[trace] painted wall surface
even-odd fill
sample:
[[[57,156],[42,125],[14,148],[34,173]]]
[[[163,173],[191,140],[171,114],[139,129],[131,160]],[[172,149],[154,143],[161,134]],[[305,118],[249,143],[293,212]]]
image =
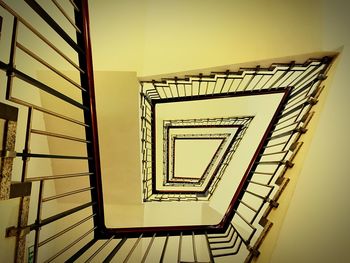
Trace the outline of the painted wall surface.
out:
[[[139,94],[138,85],[135,72],[96,72],[95,73],[96,99],[96,104],[98,111],[97,115],[98,119],[100,153],[101,157],[102,180],[104,196],[104,203],[109,205],[114,204],[140,204],[141,198],[141,180],[140,173],[141,169],[140,160],[140,146],[139,105]]]
[[[318,0],[298,1],[258,0],[251,1],[223,0],[218,1],[212,0],[197,1],[193,0],[168,1],[158,0],[137,0],[129,1],[125,0],[117,1],[109,0],[105,1],[89,0],[91,17],[91,35],[93,42],[94,66],[97,70],[137,71],[138,76],[143,76],[224,65],[311,52],[322,49],[321,6]]]
[[[350,61],[350,36],[348,28],[350,21],[348,14],[350,10],[350,1],[333,1],[325,0],[320,3],[324,11],[320,14],[322,18],[322,47],[326,50],[340,50],[341,54],[329,79],[327,89],[321,100],[321,105],[317,105],[319,113],[319,123],[310,127],[310,133],[313,133],[313,137],[304,140],[310,147],[305,153],[305,160],[300,170],[299,177],[285,218],[276,241],[272,246],[273,251],[271,255],[267,252],[261,254],[262,258],[257,262],[270,262],[274,263],[283,262],[315,262],[319,263],[334,262],[348,262],[350,258],[348,251],[350,240],[349,222],[350,218],[350,206],[348,201],[350,197],[348,187],[350,183],[348,164],[348,151],[350,144],[348,135],[350,132],[349,121],[350,106],[348,102],[350,95],[349,85],[350,81],[349,73]]]

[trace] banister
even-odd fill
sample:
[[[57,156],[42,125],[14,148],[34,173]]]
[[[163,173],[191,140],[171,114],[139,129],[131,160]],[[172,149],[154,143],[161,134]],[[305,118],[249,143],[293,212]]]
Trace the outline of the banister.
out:
[[[84,51],[84,54],[79,53],[79,65],[84,68],[85,74],[81,73],[81,85],[87,87],[88,92],[83,95],[83,104],[89,106],[89,112],[84,112],[84,116],[85,122],[91,126],[91,129],[86,129],[86,138],[93,143],[87,145],[88,155],[93,156],[93,160],[89,162],[89,169],[94,173],[90,175],[90,184],[96,188],[90,192],[92,200],[96,200],[98,205],[94,208],[96,215],[95,223],[100,227],[96,230],[105,229],[103,205],[103,198],[101,176],[101,169],[99,148],[98,135],[97,117],[95,92],[92,57],[92,52],[90,34],[90,24],[88,6],[88,0],[81,0],[80,2],[75,4],[79,7],[75,11],[75,21],[79,28],[81,28],[82,33],[77,32],[77,42],[79,46],[83,47]]]

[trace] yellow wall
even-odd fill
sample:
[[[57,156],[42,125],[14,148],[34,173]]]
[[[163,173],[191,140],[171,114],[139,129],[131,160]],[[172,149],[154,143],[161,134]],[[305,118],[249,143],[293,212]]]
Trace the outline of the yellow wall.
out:
[[[91,22],[91,34],[93,41],[94,65],[96,70],[137,71],[139,76],[143,76],[223,65],[318,51],[322,49],[321,6],[317,0],[304,1],[300,0],[277,1],[279,0],[249,1],[225,0],[218,1],[212,0],[199,1],[195,0],[164,1],[162,0],[104,1],[91,0],[90,4]]]
[[[100,148],[103,190],[105,198],[104,199],[105,204],[111,204],[115,203],[122,204],[139,204],[142,199],[141,195],[140,158],[140,141],[139,136],[140,132],[139,119],[139,94],[138,85],[135,72],[97,72],[95,74],[96,96],[96,104],[98,111],[99,142]]]
[[[321,4],[322,10],[322,47],[326,50],[338,49],[342,52],[327,82],[328,86],[317,106],[315,119],[311,123],[309,132],[305,135],[305,144],[302,150],[305,157],[304,162],[298,164],[291,170],[290,177],[293,181],[295,174],[294,170],[300,172],[297,180],[287,187],[287,196],[291,197],[290,204],[285,205],[281,200],[282,207],[276,210],[276,214],[284,207],[288,210],[283,224],[279,219],[274,219],[275,225],[272,229],[271,238],[269,234],[263,248],[261,258],[258,262],[270,262],[274,263],[285,262],[315,262],[319,263],[334,262],[347,262],[350,258],[347,251],[350,243],[350,235],[348,223],[350,219],[349,193],[348,186],[350,185],[349,172],[347,167],[350,142],[348,135],[350,131],[348,120],[350,91],[349,86],[350,80],[348,72],[350,65],[350,36],[348,32],[350,21],[347,10],[350,10],[350,1],[329,1],[323,0]],[[288,190],[295,185],[295,192]],[[265,251],[265,246],[271,246]],[[274,229],[279,230],[277,234]]]

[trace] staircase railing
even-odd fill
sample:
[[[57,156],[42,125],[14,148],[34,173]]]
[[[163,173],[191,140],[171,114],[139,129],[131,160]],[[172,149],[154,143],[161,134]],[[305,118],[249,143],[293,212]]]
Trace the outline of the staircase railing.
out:
[[[188,194],[170,191],[166,193],[158,190],[155,185],[155,142],[154,131],[156,106],[165,103],[171,103],[226,98],[238,96],[251,96],[272,94],[280,92],[284,93],[284,97],[271,122],[243,177],[221,222],[224,227],[222,231],[231,225],[235,232],[245,246],[249,252],[247,256],[248,261],[259,254],[258,249],[264,236],[272,224],[268,221],[267,217],[270,211],[278,206],[277,200],[289,181],[284,175],[288,168],[293,166],[293,159],[302,145],[299,141],[301,135],[307,131],[306,127],[313,115],[311,108],[315,104],[323,88],[319,85],[325,78],[331,62],[330,56],[318,59],[312,59],[302,64],[297,64],[293,62],[286,64],[277,63],[268,68],[246,68],[233,71],[214,72],[209,75],[172,76],[157,80],[142,80],[141,106],[142,112],[142,126],[144,193],[144,200],[149,201],[173,201],[184,200],[191,201],[199,198],[193,193]],[[212,253],[214,258],[233,254],[233,251],[221,252],[216,251]],[[234,240],[229,247],[234,250],[234,246],[238,242]]]
[[[16,144],[16,148],[3,147],[2,156],[5,164],[12,158],[18,160],[15,167],[20,176],[21,195],[13,196],[7,194],[8,198],[20,197],[20,207],[18,224],[9,228],[7,236],[16,238],[15,261],[24,262],[26,257],[35,262],[51,261],[64,254],[77,244],[82,248],[87,239],[94,239],[103,223],[103,209],[98,208],[98,203],[103,203],[101,189],[96,117],[89,30],[87,1],[69,1],[67,7],[56,1],[49,2],[54,8],[45,6],[34,0],[27,0],[8,3],[0,1],[2,28],[2,52],[8,50],[8,57],[0,61],[0,69],[6,73],[6,101],[19,108],[20,118],[25,124],[22,144]],[[51,139],[63,144],[70,143],[67,148],[86,147],[78,154],[71,154],[68,149],[57,154],[49,151],[45,145],[38,151],[32,143],[33,139],[47,144]],[[78,130],[77,135],[45,129],[49,121]],[[36,70],[42,68],[59,79],[67,89],[62,88],[62,83],[48,83],[45,77],[38,78]],[[45,168],[55,161],[62,167],[71,167],[70,171],[57,174],[53,171],[42,175],[40,170],[48,172]],[[74,234],[75,239],[67,245],[57,241],[77,230],[81,230]],[[58,190],[55,184],[59,182],[63,185],[72,183],[74,179],[74,187]],[[11,110],[4,111],[1,103],[1,116],[7,112],[9,123],[12,119]],[[23,188],[32,186],[32,192],[23,197]],[[2,171],[1,178],[9,185],[8,175]],[[57,200],[75,203],[61,207]],[[14,142],[5,138],[5,142],[14,146]],[[83,168],[79,171],[73,169],[75,165]],[[48,96],[53,104],[44,101]],[[59,68],[69,69],[68,74]],[[8,189],[2,183],[2,189]],[[46,251],[52,252],[49,257]]]
[[[15,4],[0,0],[0,14],[1,42],[8,47],[8,59],[0,59],[0,69],[6,76],[6,103],[14,106],[0,105],[0,117],[6,120],[6,134],[1,153],[1,189],[2,199],[20,197],[19,224],[8,227],[7,236],[16,239],[15,260],[19,262],[30,260],[37,262],[66,261],[141,262],[169,262],[174,259],[178,262],[213,262],[225,257],[235,256],[236,261],[250,260],[259,254],[258,249],[264,235],[271,225],[267,218],[269,211],[278,205],[278,198],[288,181],[284,176],[300,146],[299,140],[312,116],[310,111],[322,89],[320,85],[331,63],[331,58],[315,59],[303,64],[279,64],[267,69],[242,69],[237,72],[215,72],[208,76],[200,75],[142,82],[141,92],[143,161],[145,199],[154,196],[160,200],[172,199],[178,200],[177,194],[154,193],[152,182],[153,130],[155,104],[161,103],[277,93],[283,94],[283,98],[260,143],[220,223],[213,225],[119,228],[106,228],[104,216],[92,61],[87,0],[68,0],[69,6],[64,6],[55,0],[50,3],[56,12],[35,0],[24,0],[28,13],[22,15]],[[84,146],[83,154],[73,154],[65,151],[57,153],[36,151],[33,139],[44,141],[42,149],[48,149],[52,139]],[[70,90],[62,89],[31,70],[31,66],[20,64],[24,56],[30,65],[39,65],[69,86]],[[47,130],[55,122],[73,127],[81,132],[76,134]],[[17,132],[17,142],[14,148],[13,131],[16,125],[16,107],[20,119],[26,124],[21,126],[22,135]],[[37,174],[39,167],[49,167],[48,160],[53,165],[50,174]],[[60,68],[63,62],[74,73],[72,77]],[[54,173],[57,167],[71,170],[63,173]],[[55,104],[47,103],[45,95],[54,98]],[[56,56],[60,63],[50,62],[50,56]],[[45,33],[34,23],[45,24]],[[33,47],[27,40],[29,34],[33,40]],[[12,161],[15,169],[10,180]],[[80,95],[70,96],[72,89]],[[74,167],[86,167],[78,172]],[[18,177],[20,183],[10,183]],[[30,20],[31,14],[37,18]],[[201,92],[201,87],[205,87],[205,92]],[[44,47],[42,52],[37,47]]]

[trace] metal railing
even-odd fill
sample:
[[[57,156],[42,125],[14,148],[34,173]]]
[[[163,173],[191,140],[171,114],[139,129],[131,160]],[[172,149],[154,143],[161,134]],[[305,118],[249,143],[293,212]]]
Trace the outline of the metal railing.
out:
[[[1,54],[0,70],[4,76],[6,89],[3,95],[7,103],[18,108],[22,126],[17,131],[16,148],[3,147],[1,168],[6,161],[15,168],[11,180],[4,189],[9,193],[3,199],[20,197],[19,224],[8,228],[7,236],[16,238],[16,261],[21,263],[32,256],[34,262],[68,261],[141,262],[169,262],[174,259],[178,262],[214,262],[223,257],[234,256],[236,260],[241,260],[240,255],[248,261],[257,254],[262,237],[271,225],[267,219],[269,211],[278,205],[277,199],[288,180],[284,176],[300,146],[298,142],[312,116],[310,111],[322,89],[320,85],[331,63],[331,58],[313,59],[303,64],[277,64],[268,69],[258,67],[241,69],[237,72],[214,72],[210,75],[175,77],[164,80],[143,81],[141,95],[142,150],[145,199],[153,198],[158,201],[179,200],[181,193],[157,193],[152,181],[154,173],[154,117],[156,104],[174,102],[281,93],[283,97],[224,215],[219,224],[212,225],[120,228],[106,228],[104,218],[93,73],[89,32],[89,21],[87,1],[67,0],[65,5],[56,0],[48,1],[25,0],[16,2],[0,0],[1,44],[7,47],[8,54]],[[216,188],[234,151],[234,146],[222,161],[223,165],[211,187]],[[15,126],[14,118],[5,115],[2,104],[0,118],[6,118],[6,127]],[[53,152],[48,148],[56,143],[62,145],[69,143],[61,152]],[[62,125],[71,127],[73,132],[49,130]],[[241,124],[247,129],[252,116],[246,116]],[[185,193],[180,200],[194,200],[191,194]],[[22,14],[16,3],[22,3],[26,11]],[[36,72],[37,68],[46,70],[44,75]],[[76,148],[83,149],[72,153],[69,149]],[[21,183],[13,183],[16,176]],[[237,124],[239,118],[228,124]],[[15,143],[6,139],[6,143]]]
[[[223,241],[213,249],[211,238],[214,235],[209,226],[202,226],[209,230],[207,234],[209,239],[213,258],[237,254],[239,250],[245,247],[247,252],[247,261],[259,254],[258,250],[263,236],[272,225],[267,218],[269,212],[278,205],[277,200],[289,180],[284,177],[285,171],[293,166],[292,162],[301,145],[299,141],[300,136],[307,131],[306,127],[312,116],[311,108],[315,104],[323,88],[319,85],[325,78],[332,59],[328,57],[317,59],[311,59],[301,65],[294,62],[286,64],[274,64],[269,68],[246,68],[236,71],[215,72],[206,76],[202,74],[180,77],[169,77],[158,80],[142,80],[141,103],[142,115],[141,124],[142,128],[144,193],[144,199],[148,201],[173,201],[184,200],[191,201],[196,200],[195,195],[191,196],[183,193],[169,191],[168,193],[159,191],[154,183],[155,177],[155,158],[156,154],[155,145],[156,139],[154,133],[156,105],[164,103],[172,103],[246,96],[256,96],[276,93],[280,92],[285,95],[248,166],[225,214],[219,225],[225,226],[221,229],[231,229],[232,234],[223,235],[231,241]],[[167,156],[166,147],[162,147]],[[229,242],[229,247],[222,245]],[[214,228],[218,226],[210,226]]]
[[[144,179],[144,201],[192,201],[204,201],[210,199],[223,175],[227,166],[250,124],[252,116],[245,116],[243,117],[222,118],[202,119],[172,120],[164,121],[163,128],[163,142],[164,148],[163,156],[164,164],[163,173],[164,177],[163,186],[179,186],[182,188],[177,191],[175,190],[168,191],[164,190],[153,191],[156,175],[154,171],[151,172],[146,169],[153,169],[145,164],[152,163],[149,154],[145,157],[149,159],[143,161],[144,175],[146,175]],[[168,132],[173,129],[176,130],[184,128],[199,129],[223,128],[228,129],[232,129],[233,133],[227,135],[227,139],[220,146],[214,155],[206,170],[198,182],[186,182],[186,179],[174,180],[170,181],[174,173],[171,167],[174,165],[175,159],[174,147],[169,146],[172,135]],[[185,185],[204,187],[196,191],[193,190],[189,191],[182,187],[187,186]],[[210,136],[210,138],[216,138],[215,134],[206,132],[205,136]],[[185,135],[192,137],[197,135]],[[216,164],[213,163],[217,160]]]
[[[50,262],[59,257],[68,256],[75,244],[83,246],[87,239],[93,239],[101,222],[97,199],[103,196],[98,187],[100,177],[95,110],[93,102],[94,98],[88,23],[87,1],[69,1],[66,6],[55,0],[43,3],[33,0],[0,2],[2,29],[2,50],[0,68],[5,74],[5,98],[8,103],[19,108],[22,131],[17,133],[16,149],[12,149],[14,162],[17,174],[13,174],[13,178],[20,177],[20,182],[17,187],[21,194],[9,198],[20,197],[19,224],[8,229],[7,236],[17,237],[15,259],[18,262],[26,261],[25,257],[32,257],[34,262]],[[67,240],[67,236],[77,230],[83,230],[90,226],[91,231],[75,234],[77,239],[63,248],[63,240]],[[57,153],[49,150],[53,143],[64,145],[65,149]],[[30,184],[32,191],[23,196],[23,188]],[[60,125],[73,128],[60,132],[55,130]],[[46,74],[58,81],[50,84]],[[81,171],[73,170],[74,166],[82,167]],[[73,154],[70,149],[75,148],[80,150]],[[40,78],[39,70],[46,70]],[[3,155],[4,160],[10,160],[9,156]],[[26,247],[26,237],[30,245]],[[54,252],[49,257],[47,251]],[[2,53],[8,49],[7,55]],[[73,181],[75,186],[69,186]],[[72,130],[77,132],[70,134]],[[52,169],[48,169],[51,163]]]

